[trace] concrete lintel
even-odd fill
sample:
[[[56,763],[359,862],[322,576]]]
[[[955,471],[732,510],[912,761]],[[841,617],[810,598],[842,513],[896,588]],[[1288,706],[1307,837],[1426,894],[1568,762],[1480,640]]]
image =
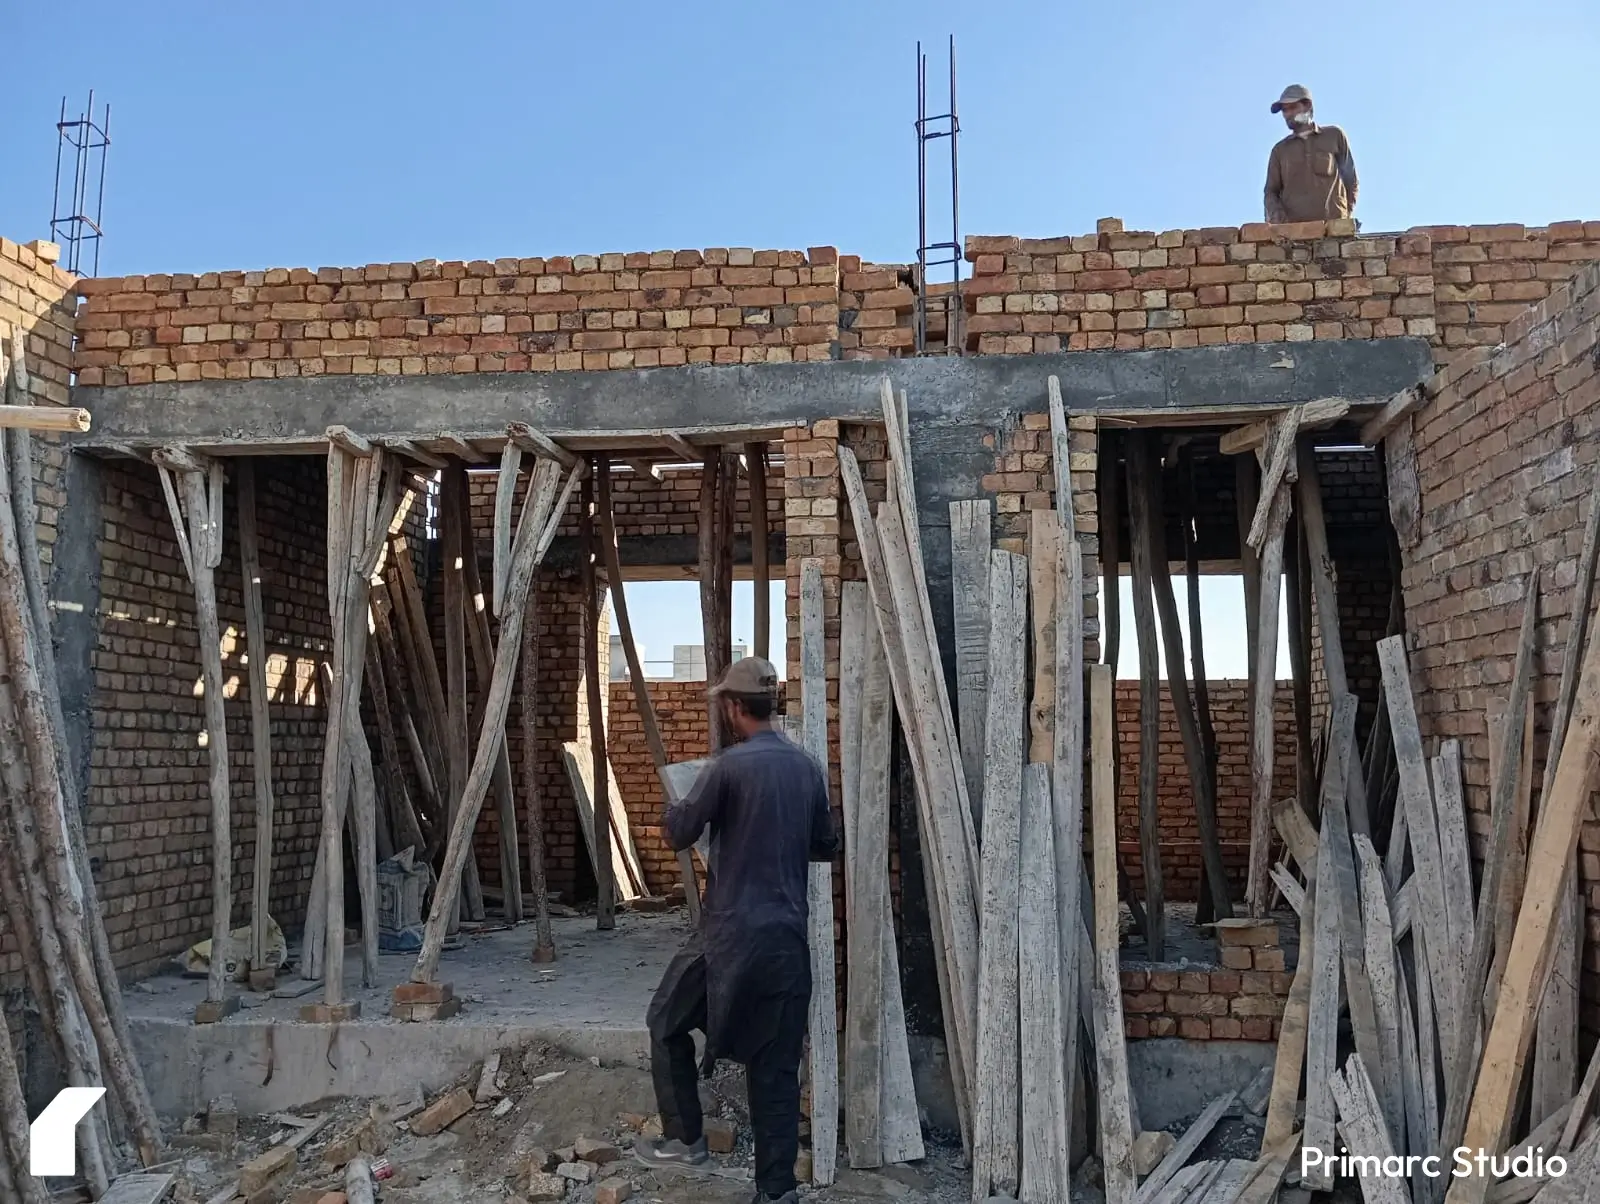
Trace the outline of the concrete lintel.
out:
[[[885,374],[908,395],[912,419],[939,424],[994,423],[1011,414],[1044,410],[1048,375],[1058,375],[1069,410],[1123,413],[1280,407],[1332,395],[1379,402],[1432,374],[1428,343],[1409,338],[1227,345],[1175,350],[1074,352],[1048,355],[910,358],[898,360],[551,373],[493,373],[417,376],[331,376],[273,380],[209,381],[73,389],[73,401],[93,412],[94,431],[72,440],[77,447],[111,450],[176,442],[211,451],[316,450],[330,425],[343,425],[366,438],[427,440],[441,434],[503,442],[507,423],[523,421],[571,447],[621,430],[643,437],[668,431],[703,443],[707,432],[773,430],[828,418],[878,418],[878,388]]]

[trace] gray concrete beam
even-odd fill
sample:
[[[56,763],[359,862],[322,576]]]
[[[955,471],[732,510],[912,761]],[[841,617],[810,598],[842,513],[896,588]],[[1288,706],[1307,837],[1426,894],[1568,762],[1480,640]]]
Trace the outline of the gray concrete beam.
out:
[[[508,422],[525,421],[552,437],[584,440],[617,433],[783,427],[828,418],[878,417],[878,390],[885,375],[908,394],[912,421],[942,425],[1003,423],[1006,416],[1045,408],[1047,376],[1058,375],[1069,410],[1131,413],[1280,406],[1328,396],[1379,402],[1431,374],[1431,353],[1420,338],[1229,345],[1177,350],[1076,352],[1050,355],[915,358],[887,361],[671,368],[598,372],[318,377],[75,388],[72,401],[92,411],[94,428],[74,445],[102,449],[181,443],[217,451],[306,450],[319,445],[328,426],[339,423],[368,438],[426,438],[446,432],[470,438],[502,439]]]

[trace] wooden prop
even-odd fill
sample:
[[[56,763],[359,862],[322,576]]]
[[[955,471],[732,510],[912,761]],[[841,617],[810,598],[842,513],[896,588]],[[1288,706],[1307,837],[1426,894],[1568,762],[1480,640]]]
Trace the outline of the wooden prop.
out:
[[[610,590],[617,631],[625,656],[635,703],[665,800],[670,802],[676,799],[666,772],[668,759],[658,720],[633,635],[617,544],[611,498],[608,467],[602,467],[598,477],[599,540]],[[680,878],[689,907],[691,923],[698,926],[701,902],[692,856],[688,849],[677,854]],[[762,587],[757,588],[757,599],[763,597]],[[606,457],[598,458],[603,466]],[[640,886],[645,887],[641,873]]]
[[[594,770],[592,742],[570,741],[562,744],[562,759],[572,791],[585,846],[598,881],[598,863],[602,850],[596,843],[593,835],[604,824],[609,838],[604,848],[609,858],[610,876],[622,901],[631,901],[648,892],[642,884],[642,875],[628,854],[632,842],[627,828],[618,831],[614,820],[615,806],[610,804],[598,812],[596,791],[599,787]],[[609,794],[620,806],[620,796],[612,776],[607,774],[604,781]]]
[[[529,846],[528,857],[528,889],[533,898],[535,938],[531,959],[535,964],[547,964],[557,959],[551,923],[545,862],[542,802],[539,786],[539,724],[538,720],[540,631],[537,608],[538,582],[536,577],[530,584],[520,660],[523,792]]]
[[[989,605],[988,584],[992,504],[991,500],[950,502],[951,536],[951,568],[959,730],[963,769],[975,825],[982,821],[984,725],[986,718],[989,633]]]
[[[1018,938],[1019,945],[1021,1188],[1019,1198],[1032,1204],[1069,1204],[1069,1134],[1066,1071],[1069,1061],[1060,1056],[1066,1042],[1065,1026],[1077,1027],[1076,991],[1071,998],[1074,1010],[1063,1017],[1060,1004],[1063,996],[1060,951],[1055,846],[1049,768],[1039,763],[1024,767],[1021,799]],[[1073,941],[1075,967],[1078,945]]]
[[[468,552],[464,535],[469,507],[465,467],[458,459],[442,473],[439,521],[442,531],[445,672],[446,692],[444,743],[446,757],[448,822],[454,827],[460,808],[471,758],[470,713],[468,700],[465,563]],[[475,856],[468,856],[473,872],[464,882],[459,899],[451,899],[451,931],[457,928],[462,914],[474,921],[484,918],[483,903]]]
[[[1059,525],[1055,511],[1035,510],[1030,513],[1027,566],[1029,573],[1029,606],[1023,613],[1024,627],[1032,620],[1033,676],[1031,694],[1023,690],[1029,736],[1026,752],[1026,761],[1050,764],[1054,758],[1054,740],[1057,721],[1057,642],[1059,594],[1062,550]]]
[[[606,738],[604,683],[600,680],[599,647],[602,598],[595,571],[599,550],[593,515],[595,504],[594,477],[601,468],[601,457],[592,457],[580,497],[579,537],[582,549],[580,577],[584,609],[583,649],[592,790],[592,810],[588,826],[597,888],[596,927],[602,931],[614,929],[617,892],[628,890],[626,873],[618,875],[612,862],[614,848],[611,831],[610,798],[610,771]]]
[[[839,1087],[835,979],[832,862],[811,862],[809,886],[809,934],[813,987],[811,995],[808,1034],[814,1186],[825,1187],[833,1184],[836,1168],[838,1137]],[[830,761],[827,726],[827,685],[823,603],[823,561],[819,558],[802,559],[800,575],[801,697],[804,746],[825,775]],[[724,478],[724,484],[731,487],[732,479]]]
[[[731,662],[731,561],[734,479],[731,460],[721,449],[713,448],[707,450],[701,476],[698,534],[704,657],[708,687],[718,684]],[[708,700],[710,751],[717,751],[729,743],[717,701],[713,698]]]
[[[755,657],[770,660],[771,600],[768,538],[770,523],[768,508],[767,445],[763,443],[746,443],[744,452],[749,484],[753,598],[753,649]]]
[[[1134,612],[1140,671],[1139,809],[1141,850],[1147,906],[1146,946],[1149,959],[1160,962],[1164,956],[1164,885],[1160,855],[1159,800],[1160,678],[1156,622],[1152,596],[1154,567],[1153,563],[1150,473],[1153,461],[1147,430],[1131,430],[1124,435],[1127,457]]]
[[[1058,957],[1060,966],[1058,1011],[1063,1029],[1062,1074],[1069,1115],[1077,1110],[1080,1026],[1074,1014],[1086,993],[1092,959],[1082,957],[1086,939],[1084,904],[1094,896],[1083,866],[1084,789],[1083,782],[1085,715],[1083,648],[1084,610],[1082,550],[1076,538],[1063,543],[1061,581],[1058,589],[1061,637],[1057,641],[1057,696],[1051,799],[1057,913]],[[1084,1015],[1084,1024],[1092,1027],[1092,1016]]]

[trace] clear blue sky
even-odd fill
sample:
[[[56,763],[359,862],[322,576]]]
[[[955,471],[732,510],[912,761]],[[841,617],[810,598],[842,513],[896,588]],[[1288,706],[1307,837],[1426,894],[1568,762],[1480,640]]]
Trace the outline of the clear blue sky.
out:
[[[1284,128],[1266,107],[1289,81],[1311,86],[1320,118],[1347,130],[1363,182],[1358,216],[1369,231],[1429,223],[1600,219],[1600,158],[1589,150],[1600,34],[1594,1],[1184,4],[869,2],[459,3],[114,4],[84,0],[69,21],[47,4],[0,0],[7,72],[0,93],[0,232],[19,241],[47,235],[59,100],[76,110],[89,86],[113,106],[102,273],[308,266],[733,245],[797,248],[826,243],[880,261],[907,261],[915,251],[914,42],[928,42],[938,104],[947,34],[956,34],[962,120],[962,233],[1084,233],[1103,215],[1151,230],[1257,221],[1266,152]],[[640,599],[640,639],[662,650],[675,636],[646,631]]]

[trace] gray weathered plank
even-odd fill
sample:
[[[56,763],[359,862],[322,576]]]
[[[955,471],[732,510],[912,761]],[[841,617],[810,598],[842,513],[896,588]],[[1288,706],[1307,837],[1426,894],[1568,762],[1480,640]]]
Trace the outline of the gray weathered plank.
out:
[[[1237,1092],[1228,1092],[1212,1101],[1200,1114],[1140,1187],[1135,1199],[1135,1204],[1154,1204],[1161,1194],[1164,1187],[1196,1151],[1237,1097]]]
[[[989,499],[950,502],[952,582],[958,718],[962,763],[975,825],[981,824],[984,733],[987,704],[987,667],[989,632],[989,607],[988,588],[992,504]]]
[[[1076,1025],[1076,1014],[1061,1012],[1060,949],[1057,932],[1057,880],[1049,767],[1033,763],[1024,769],[1020,831],[1021,852],[1018,924],[1020,1031],[1021,1200],[1034,1204],[1067,1204],[1069,1195],[1067,1099],[1064,1062],[1060,1054],[1065,1042],[1064,1024]]]
[[[1400,1032],[1400,986],[1396,970],[1396,953],[1382,864],[1369,837],[1358,833],[1353,839],[1359,864],[1365,964],[1375,1009],[1379,1057],[1375,1065],[1378,1076],[1379,1095],[1385,1121],[1398,1147],[1405,1148],[1406,1117]]]

